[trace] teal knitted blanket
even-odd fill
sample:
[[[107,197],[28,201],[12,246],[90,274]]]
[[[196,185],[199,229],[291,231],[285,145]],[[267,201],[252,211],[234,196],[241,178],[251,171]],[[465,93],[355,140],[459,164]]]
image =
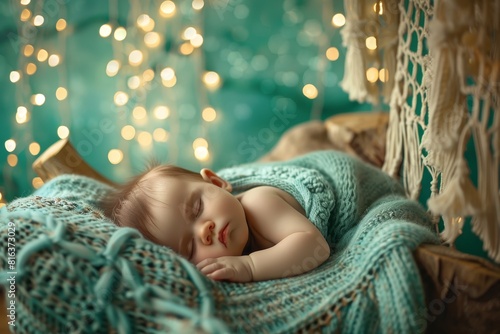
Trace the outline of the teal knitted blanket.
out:
[[[15,298],[7,298],[7,305],[15,305],[14,319],[10,327],[18,333],[101,333],[116,332],[120,333],[211,332],[291,333],[301,331],[360,333],[404,333],[423,332],[426,327],[424,296],[418,270],[411,253],[420,243],[434,243],[438,241],[425,212],[419,204],[405,198],[399,185],[378,170],[344,154],[332,152],[318,152],[286,163],[252,164],[219,171],[235,186],[235,192],[260,184],[274,185],[290,192],[302,204],[310,218],[327,238],[333,250],[332,255],[323,265],[303,275],[270,281],[246,283],[215,282],[201,275],[194,266],[169,249],[146,241],[135,229],[115,227],[95,206],[110,187],[84,177],[71,175],[61,176],[49,182],[31,196],[14,201],[0,211],[1,248],[6,251],[15,242],[15,252],[0,252],[0,279],[8,293],[14,285]]]

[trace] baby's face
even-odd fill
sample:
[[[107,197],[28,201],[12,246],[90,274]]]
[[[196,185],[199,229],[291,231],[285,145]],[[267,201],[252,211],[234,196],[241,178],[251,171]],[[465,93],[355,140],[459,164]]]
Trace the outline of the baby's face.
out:
[[[155,185],[161,190],[150,194],[156,199],[150,202],[155,226],[146,226],[151,233],[164,245],[169,247],[195,264],[207,258],[215,258],[223,256],[238,256],[242,254],[248,240],[249,233],[244,210],[239,200],[229,192],[231,188],[229,184],[220,178],[212,171],[205,169],[200,172],[204,180],[198,181],[184,177],[159,177]]]

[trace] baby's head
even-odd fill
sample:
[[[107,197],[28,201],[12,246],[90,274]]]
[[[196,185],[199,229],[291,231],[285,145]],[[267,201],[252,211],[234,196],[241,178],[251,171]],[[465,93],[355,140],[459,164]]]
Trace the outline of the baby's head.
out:
[[[195,264],[206,258],[241,255],[248,241],[249,233],[244,210],[239,200],[231,194],[232,186],[209,169],[202,169],[199,174],[182,168],[170,165],[159,165],[148,170],[117,189],[103,201],[105,213],[118,225],[136,228],[148,239],[158,244],[169,247]]]

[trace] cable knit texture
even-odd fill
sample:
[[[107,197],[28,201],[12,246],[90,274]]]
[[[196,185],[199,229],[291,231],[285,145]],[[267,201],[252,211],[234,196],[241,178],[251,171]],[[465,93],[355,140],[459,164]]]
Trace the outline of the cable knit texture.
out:
[[[66,175],[55,178],[29,197],[18,199],[0,210],[1,249],[8,249],[8,232],[15,231],[16,261],[11,263],[5,251],[0,253],[0,280],[8,288],[7,278],[14,275],[16,279],[16,324],[12,329],[19,333],[133,333],[198,332],[221,333],[228,332],[285,333],[301,331],[314,331],[356,333],[369,331],[401,333],[422,332],[426,326],[424,296],[418,270],[411,253],[420,243],[434,243],[438,241],[425,212],[419,204],[405,198],[399,184],[375,168],[338,152],[324,151],[307,155],[288,162],[246,165],[222,170],[220,174],[233,183],[235,193],[260,185],[269,185],[283,189],[297,198],[311,220],[322,232],[330,243],[332,254],[326,262],[314,270],[299,276],[261,282],[243,283],[215,282],[201,275],[195,267],[166,247],[156,245],[144,239],[137,230],[117,227],[94,206],[110,188],[91,179],[74,175]]]

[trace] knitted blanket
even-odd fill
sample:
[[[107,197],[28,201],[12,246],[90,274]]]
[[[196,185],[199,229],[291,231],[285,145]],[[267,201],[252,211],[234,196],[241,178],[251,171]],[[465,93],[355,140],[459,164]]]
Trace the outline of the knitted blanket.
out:
[[[418,271],[411,252],[422,242],[438,242],[424,211],[416,202],[410,201],[399,194],[399,186],[377,170],[344,155],[324,152],[283,164],[265,164],[264,169],[283,168],[276,184],[283,184],[301,203],[317,225],[328,237],[334,252],[322,266],[300,276],[261,282],[243,283],[215,282],[201,275],[194,266],[166,247],[156,245],[146,240],[135,229],[115,227],[95,206],[108,187],[88,178],[69,175],[61,176],[49,182],[31,196],[14,201],[2,209],[0,218],[1,248],[6,251],[15,242],[15,252],[0,252],[0,278],[8,294],[14,285],[15,297],[7,299],[7,305],[15,305],[15,315],[10,327],[18,333],[104,333],[229,332],[280,333],[312,331],[356,333],[363,332],[423,332],[426,327],[424,296]],[[235,170],[225,169],[220,173],[232,180],[237,192],[262,178],[253,164]],[[239,183],[236,177],[242,169],[247,169],[247,181]]]

